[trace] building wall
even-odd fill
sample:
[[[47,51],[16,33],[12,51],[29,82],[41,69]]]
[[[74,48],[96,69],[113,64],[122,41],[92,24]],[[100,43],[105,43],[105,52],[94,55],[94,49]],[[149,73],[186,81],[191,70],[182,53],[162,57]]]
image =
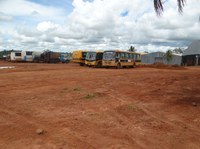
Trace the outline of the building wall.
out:
[[[200,65],[200,40],[196,40],[195,42],[194,40],[184,52],[183,55],[183,65],[187,66],[191,66]]]
[[[183,56],[183,65],[187,66],[191,66],[200,65],[200,54],[196,54],[198,55],[189,55]]]
[[[165,57],[165,53],[163,52],[155,52],[153,53],[149,53],[141,56],[141,62],[147,64],[153,64],[158,62],[166,64],[175,65],[181,65],[182,63],[182,56],[178,55],[174,55],[172,56],[172,60],[168,62],[167,61]]]

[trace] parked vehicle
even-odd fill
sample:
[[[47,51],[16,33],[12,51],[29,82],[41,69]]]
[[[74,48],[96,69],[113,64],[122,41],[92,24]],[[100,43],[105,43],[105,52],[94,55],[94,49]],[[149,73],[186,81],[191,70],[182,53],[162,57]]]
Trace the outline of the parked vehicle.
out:
[[[136,52],[133,53],[133,58],[135,61],[136,65],[141,65],[142,64],[141,61],[141,54]]]
[[[76,63],[78,63],[82,66],[85,65],[85,60],[87,53],[87,51],[81,50],[76,50],[78,51],[74,51],[72,54],[72,61]]]
[[[20,61],[21,63],[22,59],[22,52],[20,51],[13,51],[15,52],[11,52],[10,57],[11,61],[15,62],[19,61],[18,62]]]
[[[104,67],[115,67],[119,69],[119,68],[128,67],[135,67],[136,63],[136,61],[135,57],[136,53],[132,52],[116,50],[112,50],[110,51],[104,51],[103,55],[103,59],[102,64]]]
[[[89,51],[91,52],[87,52],[86,59],[85,58],[85,63],[87,66],[98,67],[98,68],[103,66],[102,65],[103,52],[97,51],[98,52],[93,51]]]
[[[63,63],[69,63],[71,61],[72,57],[71,58],[71,53],[61,53],[60,57],[60,61]]]
[[[49,51],[44,51],[43,53],[39,52],[33,52],[33,61],[36,62],[51,63],[56,63],[60,62],[60,53]]]
[[[22,61],[27,62],[32,62],[34,57],[33,56],[33,52],[31,51],[23,51],[21,52],[22,54]]]
[[[33,62],[43,62],[41,58],[41,56],[42,52],[35,51],[32,53],[33,57]]]
[[[56,63],[60,62],[60,53],[56,52],[48,51],[46,51],[42,53],[41,56],[41,61],[45,62],[46,63]]]

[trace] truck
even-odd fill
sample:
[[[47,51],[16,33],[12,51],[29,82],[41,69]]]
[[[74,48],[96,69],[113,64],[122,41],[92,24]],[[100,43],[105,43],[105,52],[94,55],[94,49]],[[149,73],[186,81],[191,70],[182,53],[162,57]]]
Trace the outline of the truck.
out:
[[[33,52],[33,58],[34,56],[33,61],[33,62],[37,62],[50,63],[56,63],[60,62],[60,53],[56,52],[54,52],[47,50],[49,51],[44,51],[43,53],[37,52]]]
[[[60,53],[56,52],[48,51],[44,51],[41,55],[41,60],[46,63],[56,63],[60,62]]]
[[[69,63],[71,61],[72,57],[71,53],[61,53],[60,57],[60,61],[63,63]]]
[[[80,66],[84,66],[85,64],[85,60],[87,53],[87,51],[85,50],[75,50],[77,51],[73,51],[72,56],[72,62],[77,63],[81,64],[80,65]]]

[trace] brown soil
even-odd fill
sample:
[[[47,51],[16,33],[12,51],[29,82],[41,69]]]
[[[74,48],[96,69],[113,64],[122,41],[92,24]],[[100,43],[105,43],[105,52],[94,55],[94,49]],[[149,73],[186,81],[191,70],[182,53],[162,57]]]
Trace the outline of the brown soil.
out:
[[[0,66],[17,66],[13,69],[4,69],[0,70],[0,148],[5,149],[59,149],[78,148],[82,149],[91,148],[101,149],[110,148],[137,149],[141,148],[156,149],[189,149],[198,149],[200,146],[200,90],[199,86],[200,82],[200,67],[189,67],[186,69],[157,69],[153,68],[115,69],[98,69],[83,67],[76,64],[42,64],[12,63],[0,62]],[[45,131],[39,135],[35,132],[40,129]]]
[[[137,67],[142,68],[151,68],[164,69],[181,70],[186,69],[186,67],[177,65],[168,65],[161,63],[154,63],[156,64],[152,64],[148,65],[150,64],[142,65],[142,64],[137,66]]]

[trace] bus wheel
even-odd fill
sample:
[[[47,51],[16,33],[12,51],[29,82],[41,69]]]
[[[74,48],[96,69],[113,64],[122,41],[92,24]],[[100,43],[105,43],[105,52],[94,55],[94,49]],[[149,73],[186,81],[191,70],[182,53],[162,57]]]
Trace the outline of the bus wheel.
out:
[[[117,69],[121,69],[122,67],[120,63],[117,64]]]

